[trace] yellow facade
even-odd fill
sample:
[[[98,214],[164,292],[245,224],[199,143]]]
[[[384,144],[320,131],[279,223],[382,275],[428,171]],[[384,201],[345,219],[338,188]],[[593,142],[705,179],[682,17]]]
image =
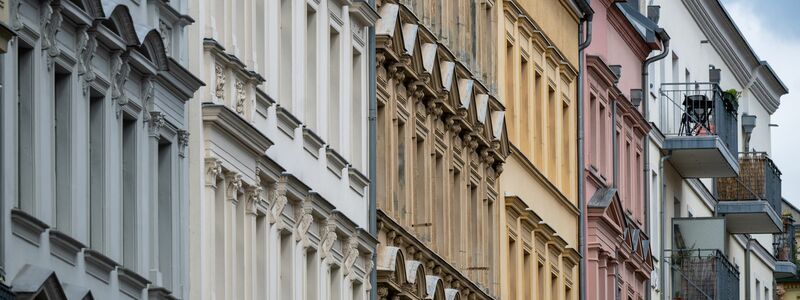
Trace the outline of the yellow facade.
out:
[[[578,248],[577,163],[576,120],[578,41],[579,13],[571,1],[551,0],[527,0],[523,1],[497,1],[497,80],[499,98],[506,109],[510,153],[500,177],[500,193],[506,197],[500,216],[501,232],[501,291],[503,299],[578,299]]]

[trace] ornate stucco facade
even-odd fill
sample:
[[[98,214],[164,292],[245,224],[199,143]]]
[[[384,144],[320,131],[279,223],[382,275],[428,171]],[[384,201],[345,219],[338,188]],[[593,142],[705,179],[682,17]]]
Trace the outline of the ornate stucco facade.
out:
[[[182,35],[191,18],[184,16],[183,1],[23,1],[3,2],[11,8],[10,26],[17,34],[2,59],[2,148],[3,250],[7,282],[19,298],[56,299],[164,299],[188,297],[187,248],[187,160],[188,120],[185,106],[202,83],[188,72]]]
[[[500,214],[500,235],[502,299],[578,299],[579,282],[578,265],[580,257],[578,252],[579,212],[577,201],[577,119],[578,29],[583,13],[573,1],[547,1],[498,1],[495,13],[497,17],[497,73],[500,98],[506,108],[510,154],[500,178],[500,193],[504,199]]]
[[[189,59],[193,71],[206,83],[190,107],[190,187],[191,195],[189,227],[190,299],[368,299],[372,287],[369,282],[377,240],[368,231],[367,117],[369,52],[367,30],[377,18],[376,12],[365,1],[254,1],[193,0],[188,2],[188,11],[198,22],[188,31]]]
[[[429,1],[400,1],[378,1],[380,18],[376,24],[378,121],[377,130],[378,238],[380,242],[377,255],[378,299],[492,299],[499,296],[499,212],[503,204],[497,181],[508,150],[503,107],[476,71],[486,67],[490,52],[470,50],[493,40],[489,31],[480,31],[490,20],[488,3],[479,1],[444,1],[434,13],[424,10]],[[468,32],[486,32],[471,36]],[[458,18],[458,28],[451,18]],[[470,21],[468,15],[479,16]]]
[[[586,285],[587,299],[643,299],[649,291],[647,284],[653,269],[653,261],[650,247],[651,243],[645,229],[647,218],[643,178],[645,137],[651,129],[639,109],[641,98],[641,65],[651,51],[658,50],[661,46],[654,33],[658,28],[653,22],[625,4],[612,1],[593,1],[592,6],[594,11],[593,28],[593,42],[585,51],[585,81],[584,129],[587,134],[584,146],[584,175],[587,219]]]

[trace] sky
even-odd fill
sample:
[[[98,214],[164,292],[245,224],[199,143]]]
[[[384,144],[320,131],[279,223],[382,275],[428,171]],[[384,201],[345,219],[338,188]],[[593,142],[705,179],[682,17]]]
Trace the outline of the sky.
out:
[[[800,18],[795,13],[800,10],[800,0],[721,0],[727,11],[760,59],[768,62],[788,88],[789,94],[782,96],[780,107],[772,117],[771,122],[779,127],[772,127],[772,157],[778,167],[782,172],[782,196],[800,208],[800,160],[798,156],[800,148],[800,55]]]

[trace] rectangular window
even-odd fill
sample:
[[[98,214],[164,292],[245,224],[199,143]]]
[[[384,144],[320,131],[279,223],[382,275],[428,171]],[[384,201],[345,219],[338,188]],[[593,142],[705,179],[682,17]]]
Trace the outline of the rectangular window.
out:
[[[450,202],[451,207],[449,214],[451,221],[450,230],[451,228],[450,236],[451,240],[450,241],[451,250],[450,251],[451,259],[456,262],[456,266],[460,266],[460,262],[461,238],[462,225],[461,222],[461,217],[463,213],[462,208],[462,195],[461,191],[462,183],[461,174],[460,170],[453,170],[453,181],[451,187],[452,188],[451,195],[452,202]]]
[[[159,269],[162,274],[164,287],[172,287],[172,246],[173,242],[172,229],[172,212],[176,210],[173,206],[172,187],[172,144],[168,141],[162,138],[158,146],[158,168],[157,172],[158,184],[158,220],[159,234],[158,238],[159,258]]]
[[[280,57],[279,66],[280,70],[279,81],[280,83],[278,87],[279,91],[279,96],[278,103],[287,110],[292,111],[292,85],[294,77],[292,76],[293,70],[292,57],[293,53],[292,38],[294,35],[292,31],[292,4],[293,0],[281,0],[280,5]]]
[[[18,143],[17,153],[18,203],[15,205],[20,209],[33,215],[37,215],[36,210],[34,194],[34,166],[36,165],[34,159],[34,141],[35,133],[34,119],[35,101],[34,97],[35,85],[35,68],[34,64],[35,60],[33,50],[29,48],[23,48],[21,44],[18,48],[17,83],[17,87],[18,131],[17,135]]]
[[[256,253],[261,254],[262,255],[255,255],[256,269],[257,274],[255,283],[256,282],[261,284],[255,284],[257,290],[255,299],[266,299],[268,294],[265,283],[267,283],[269,274],[267,266],[268,262],[267,261],[270,254],[267,249],[267,237],[269,229],[269,223],[266,219],[266,215],[259,214],[256,219]],[[312,285],[312,282],[316,284],[316,281],[309,281],[308,287],[310,292],[316,290],[317,285]],[[313,257],[312,253],[307,254]],[[311,300],[316,298],[307,298]]]
[[[256,71],[260,74],[268,74],[267,71],[266,55],[267,51],[255,51],[255,60],[257,67]],[[258,49],[263,49],[266,45],[266,34],[255,34],[255,47]],[[255,0],[255,12],[265,12],[267,3],[273,0]],[[260,17],[262,18],[255,18],[254,22],[255,24],[255,28],[261,29],[266,28],[266,18]],[[269,80],[272,81],[272,78]]]
[[[529,119],[531,121],[529,108],[530,106],[529,92],[530,86],[529,79],[530,81],[530,66],[527,59],[522,56],[520,65],[521,71],[521,75],[519,87],[519,94],[520,110],[518,115],[520,122],[520,139],[521,151],[526,155],[530,155],[531,151],[530,146],[531,142],[530,137]]]
[[[312,130],[317,130],[317,124],[316,120],[317,116],[317,43],[318,34],[317,13],[314,8],[308,6],[306,17],[306,44],[305,75],[306,79],[305,88],[305,96],[304,123]]]
[[[137,169],[138,165],[137,158],[137,121],[128,115],[124,115],[123,119],[122,134],[122,192],[120,193],[122,197],[122,216],[123,236],[122,240],[123,246],[123,265],[134,269],[137,264],[137,244],[138,238],[136,217],[137,219]]]
[[[396,206],[395,210],[400,221],[405,220],[406,194],[406,149],[405,140],[406,142],[405,124],[398,120],[397,125],[397,167],[396,171],[397,177],[397,189],[395,190],[394,201]]]
[[[71,199],[72,186],[71,182],[72,142],[71,110],[72,102],[71,75],[67,70],[58,67],[56,69],[53,87],[54,102],[53,125],[54,134],[53,145],[54,172],[55,190],[55,219],[56,228],[61,231],[67,233],[71,233],[71,214],[72,210]]]
[[[363,69],[362,54],[357,49],[353,49],[352,74],[352,87],[351,118],[351,124],[350,129],[351,133],[351,162],[356,169],[363,170],[362,162],[363,150],[362,148],[364,135],[363,130],[366,126],[362,126],[364,118],[363,116],[364,110],[364,103],[362,83],[363,79]]]
[[[504,103],[507,113],[508,136],[513,139],[516,137],[515,133],[517,129],[515,125],[516,115],[517,113],[515,105],[516,101],[514,95],[515,88],[514,79],[515,75],[514,68],[514,57],[515,59],[513,43],[506,43],[506,54],[505,58],[506,70]]]
[[[551,283],[550,293],[550,297],[553,299],[558,299],[559,283],[559,277],[555,275],[552,275],[551,278],[550,285]]]
[[[507,269],[509,281],[509,299],[517,299],[517,288],[518,290],[517,281],[517,267],[518,265],[516,251],[516,244],[514,240],[509,237],[508,242],[508,262]],[[527,272],[524,269],[523,274]],[[523,285],[525,284],[523,281]]]
[[[524,299],[533,299],[532,289],[533,287],[533,283],[531,279],[533,270],[532,267],[532,260],[531,253],[526,250],[523,254],[523,275],[521,285],[523,289],[523,293]],[[522,233],[528,235],[530,233],[524,232]]]
[[[557,113],[556,106],[557,105],[556,98],[556,92],[551,86],[548,90],[548,108],[549,110],[547,118],[548,120],[548,134],[549,136],[547,142],[549,146],[548,159],[548,165],[549,167],[547,173],[551,178],[555,179],[556,169],[557,164],[556,163],[557,157],[556,153],[557,149],[556,147],[557,143],[556,132],[557,128],[556,117]]]
[[[340,100],[340,80],[341,76],[340,72],[341,64],[341,48],[340,33],[333,28],[330,28],[330,46],[329,59],[328,94],[329,98],[328,105],[328,138],[327,142],[336,150],[340,150],[339,146],[340,142],[340,116],[339,112],[341,103]]]
[[[545,289],[546,271],[544,265],[541,263],[537,263],[537,282],[536,286],[537,290],[537,300],[546,300],[545,295]]]
[[[428,217],[428,209],[427,204],[430,202],[426,199],[427,191],[427,184],[430,179],[426,173],[426,161],[425,140],[418,136],[416,139],[414,155],[415,159],[413,170],[414,179],[413,196],[414,207],[412,208],[414,217],[414,226],[417,230],[416,231],[424,242],[429,243],[430,239],[428,232],[430,227],[427,223],[431,221]]]
[[[571,174],[572,170],[570,165],[571,161],[571,143],[572,139],[571,132],[571,115],[569,106],[563,104],[562,108],[561,129],[561,150],[562,154],[560,167],[562,172],[561,178],[563,179],[562,186],[567,197],[571,196],[573,179]]]
[[[293,271],[292,267],[293,257],[292,253],[293,249],[294,239],[291,234],[282,234],[280,238],[280,282],[279,286],[284,288],[279,288],[280,299],[293,299],[292,291],[293,289]]]
[[[542,124],[544,117],[542,109],[543,102],[541,98],[543,90],[542,85],[542,76],[539,72],[535,73],[533,99],[534,112],[532,118],[534,123],[533,130],[533,135],[534,143],[533,147],[534,155],[534,163],[541,167],[543,162],[544,140],[543,142]]]
[[[317,287],[318,287],[319,265],[317,256],[317,252],[312,250],[306,253],[306,283],[305,281],[306,300],[315,300],[319,298]]]
[[[341,284],[342,286],[341,269],[335,265],[331,265],[329,284],[330,300],[341,300]],[[290,299],[288,298],[281,298],[284,299]]]
[[[478,186],[474,183],[470,185],[468,211],[469,223],[468,227],[469,233],[468,237],[469,249],[469,263],[468,267],[474,270],[473,278],[478,278],[478,274],[482,273],[479,268],[483,267],[480,262],[481,254],[481,223],[482,221],[480,217],[481,200],[478,196]]]
[[[432,203],[434,210],[434,215],[432,220],[434,228],[436,232],[435,238],[437,239],[435,242],[436,249],[441,253],[446,253],[446,246],[447,242],[445,238],[448,226],[450,225],[445,222],[445,204],[441,201],[433,201]],[[445,199],[445,175],[444,160],[442,154],[436,153],[435,161],[434,180],[433,188],[434,192],[433,199],[439,199],[437,200]]]
[[[97,250],[103,250],[104,233],[105,199],[105,142],[105,104],[104,97],[92,91],[89,109],[89,215],[89,229],[90,227],[89,242],[90,248]]]
[[[589,134],[586,138],[586,145],[589,145],[589,150],[587,153],[590,165],[595,167],[595,169],[600,168],[599,159],[601,156],[597,154],[600,150],[598,131],[600,129],[599,122],[603,116],[598,114],[598,105],[597,100],[594,94],[590,94],[589,99],[588,124],[589,124]]]
[[[391,156],[391,151],[389,143],[391,135],[390,131],[391,127],[387,123],[386,110],[384,106],[378,106],[377,111],[376,152],[377,176],[377,182],[376,186],[377,190],[377,205],[383,209],[386,209],[391,216],[394,207],[388,202],[387,196],[389,195],[387,191],[391,176],[390,172],[392,171],[388,166],[388,161]]]
[[[218,212],[215,217],[215,235],[214,240],[215,254],[218,258],[215,261],[215,271],[219,273],[225,272],[227,258],[225,258],[226,248],[226,220],[225,216],[227,200],[225,197],[225,188],[216,188],[214,202],[215,211]],[[216,299],[226,299],[226,280],[216,280]],[[227,182],[223,181],[219,186],[222,187],[226,186]],[[280,255],[278,254],[269,253],[273,255]]]
[[[363,286],[360,282],[354,281],[353,280],[352,291],[352,299],[355,300],[363,300],[364,298],[364,291],[362,290],[362,286]]]

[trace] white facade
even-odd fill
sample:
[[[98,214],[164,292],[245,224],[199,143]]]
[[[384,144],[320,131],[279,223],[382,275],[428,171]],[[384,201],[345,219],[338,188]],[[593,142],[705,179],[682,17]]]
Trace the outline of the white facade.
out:
[[[738,137],[738,149],[730,149],[735,159],[737,152],[745,152],[741,123],[743,114],[756,115],[757,123],[750,140],[750,151],[771,152],[770,117],[778,107],[780,96],[786,93],[786,89],[768,66],[762,65],[718,1],[688,0],[684,1],[656,0],[647,3],[661,6],[660,25],[671,35],[671,52],[667,57],[652,64],[649,69],[649,110],[650,119],[658,129],[651,133],[649,165],[650,183],[649,206],[651,210],[649,223],[653,254],[660,263],[656,264],[655,275],[651,282],[653,299],[671,299],[675,292],[671,290],[669,272],[663,272],[665,258],[661,256],[661,249],[672,249],[672,219],[683,217],[715,217],[716,201],[711,179],[684,179],[667,161],[664,168],[664,174],[659,174],[659,163],[665,152],[662,148],[663,137],[658,134],[666,129],[659,128],[660,120],[669,113],[662,113],[659,100],[663,83],[709,82],[709,67],[721,68],[721,79],[719,85],[723,90],[732,89],[743,92],[739,100],[737,133]],[[771,234],[748,235],[753,239],[750,243],[747,235],[726,233],[725,254],[728,259],[739,270],[739,298],[744,299],[772,299],[774,282],[775,260]],[[666,222],[659,223],[661,201],[666,201]],[[659,243],[662,226],[666,227],[665,246]],[[666,195],[662,198],[661,180],[663,176]],[[665,276],[666,286],[660,286],[659,278]],[[749,281],[750,289],[745,288]]]
[[[190,200],[190,207],[190,299],[367,299],[371,288],[369,278],[376,241],[368,232],[367,148],[368,66],[367,30],[377,18],[376,12],[363,1],[311,0],[190,0],[188,6],[189,13],[197,22],[188,30],[189,62],[195,72],[206,84],[197,94],[189,109]]]
[[[9,52],[0,57],[2,68],[2,154],[3,244],[6,278],[19,297],[46,294],[48,299],[81,298],[90,295],[98,299],[158,299],[188,296],[187,249],[187,208],[188,204],[186,144],[188,140],[185,106],[201,83],[185,69],[184,27],[192,21],[181,13],[181,1],[139,0],[102,1],[97,0],[55,1],[20,0],[11,2],[12,27],[18,35],[9,46]]]

